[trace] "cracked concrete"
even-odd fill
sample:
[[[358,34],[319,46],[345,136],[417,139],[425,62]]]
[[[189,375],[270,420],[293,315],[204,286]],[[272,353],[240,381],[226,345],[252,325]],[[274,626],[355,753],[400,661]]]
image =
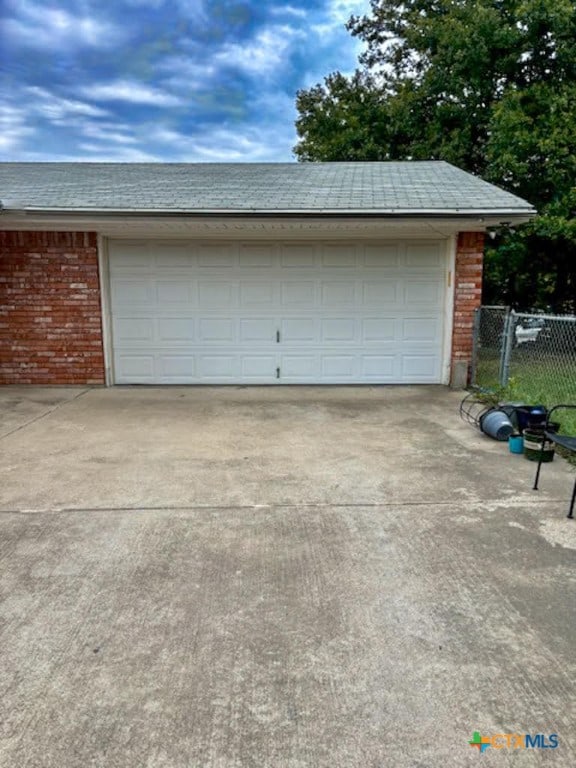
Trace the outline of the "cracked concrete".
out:
[[[478,765],[479,754],[467,744],[473,733],[558,733],[557,750],[487,750],[481,758],[484,765],[575,765],[574,735],[576,655],[574,633],[576,523],[565,519],[573,470],[560,459],[543,469],[541,492],[530,491],[535,466],[458,421],[459,394],[440,387],[324,388],[188,388],[46,389],[0,388],[0,642],[0,766],[82,766],[356,768]]]

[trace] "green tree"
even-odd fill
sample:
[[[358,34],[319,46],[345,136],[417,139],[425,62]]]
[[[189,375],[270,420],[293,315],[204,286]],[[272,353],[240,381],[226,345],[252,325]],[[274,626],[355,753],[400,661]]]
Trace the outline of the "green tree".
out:
[[[297,150],[299,159],[306,161],[381,160],[387,158],[382,154],[387,142],[382,95],[369,76],[358,71],[349,79],[339,73],[329,75],[325,81],[325,87],[318,85],[298,94],[299,125],[301,140]]]
[[[300,161],[323,160],[443,159],[487,179],[531,201],[541,214],[534,222],[497,238],[487,249],[485,299],[527,307],[535,305],[561,311],[576,311],[576,4],[573,0],[371,0],[370,14],[349,19],[348,30],[365,44],[358,71],[350,79],[336,72],[320,84],[297,94],[297,129],[299,140],[294,152]]]

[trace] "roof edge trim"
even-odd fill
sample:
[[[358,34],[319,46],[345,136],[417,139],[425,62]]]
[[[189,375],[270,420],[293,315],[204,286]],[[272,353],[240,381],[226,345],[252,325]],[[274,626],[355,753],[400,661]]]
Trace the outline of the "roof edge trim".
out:
[[[473,209],[378,209],[371,210],[361,209],[210,209],[203,210],[145,209],[80,208],[76,209],[62,208],[9,208],[4,206],[0,211],[0,216],[9,214],[41,216],[63,215],[76,217],[83,216],[101,217],[106,216],[155,217],[176,218],[185,217],[198,218],[210,216],[225,217],[313,217],[317,216],[342,217],[405,217],[468,217],[472,216],[485,217],[503,216],[522,217],[532,217],[537,215],[537,210],[532,207],[521,208]]]

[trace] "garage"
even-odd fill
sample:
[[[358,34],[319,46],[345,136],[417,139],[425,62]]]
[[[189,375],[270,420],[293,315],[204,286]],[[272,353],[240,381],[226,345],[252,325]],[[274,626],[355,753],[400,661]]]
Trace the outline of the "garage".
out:
[[[0,384],[109,386],[117,384],[448,384],[462,388],[470,380],[475,312],[481,301],[484,236],[529,221],[536,213],[528,202],[442,161],[400,162],[261,163],[3,163],[0,172]]]
[[[137,241],[111,240],[108,245],[108,267],[110,287],[110,323],[114,382],[118,384],[299,384],[441,383],[444,351],[445,298],[448,270],[447,240],[352,242],[263,242]]]

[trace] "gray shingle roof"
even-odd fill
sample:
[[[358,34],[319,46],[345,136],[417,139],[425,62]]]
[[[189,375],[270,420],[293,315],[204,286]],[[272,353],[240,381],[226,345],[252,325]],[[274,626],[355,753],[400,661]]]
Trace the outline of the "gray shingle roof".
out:
[[[156,211],[183,213],[221,212],[298,213],[428,213],[505,212],[530,213],[532,209],[529,203],[445,162],[408,162],[241,164],[119,164],[97,163],[0,163],[0,199],[5,209],[31,210],[147,212]]]

